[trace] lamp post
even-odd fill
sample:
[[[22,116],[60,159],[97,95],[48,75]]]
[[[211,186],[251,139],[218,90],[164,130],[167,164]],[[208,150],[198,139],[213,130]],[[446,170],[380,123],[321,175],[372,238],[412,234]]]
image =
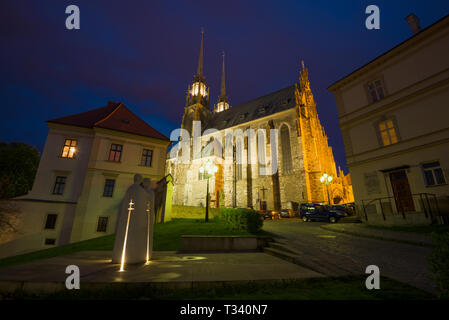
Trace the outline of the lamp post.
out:
[[[320,178],[320,182],[326,186],[328,199],[328,203],[329,205],[331,204],[330,201],[328,186],[332,183],[333,178],[332,176],[327,174],[328,173],[324,173]]]
[[[207,183],[206,202],[206,207],[205,222],[208,222],[209,218],[208,214],[209,204],[209,180],[211,175],[216,173],[218,171],[218,167],[216,165],[209,161],[206,162],[206,163],[199,168],[199,170],[201,174],[205,174],[207,179]]]

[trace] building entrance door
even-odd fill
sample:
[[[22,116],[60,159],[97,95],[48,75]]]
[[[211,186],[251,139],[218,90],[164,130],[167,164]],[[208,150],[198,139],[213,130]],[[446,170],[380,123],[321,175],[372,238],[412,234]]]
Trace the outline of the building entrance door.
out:
[[[396,205],[397,210],[400,212],[406,212],[415,211],[413,200],[409,184],[405,170],[390,173],[390,179],[392,187]]]

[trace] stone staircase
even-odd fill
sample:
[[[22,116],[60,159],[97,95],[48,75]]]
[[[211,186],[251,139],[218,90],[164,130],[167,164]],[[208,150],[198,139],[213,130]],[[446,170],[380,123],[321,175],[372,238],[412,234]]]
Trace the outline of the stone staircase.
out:
[[[332,265],[332,267],[330,267],[324,263],[319,258],[315,257],[289,245],[288,240],[281,238],[276,238],[272,240],[274,241],[268,243],[268,246],[263,249],[264,252],[287,261],[298,265],[305,268],[312,270],[325,276],[340,276],[348,274],[347,270],[342,269],[337,266]]]

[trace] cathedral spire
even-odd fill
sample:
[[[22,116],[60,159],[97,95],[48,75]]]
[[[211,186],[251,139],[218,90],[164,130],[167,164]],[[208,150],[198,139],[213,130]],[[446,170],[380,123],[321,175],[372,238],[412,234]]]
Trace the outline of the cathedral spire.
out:
[[[204,34],[204,30],[202,27],[201,32],[201,39],[200,52],[198,60],[198,64],[197,73],[195,77],[195,81],[200,81],[204,82],[205,80],[203,74],[203,50]]]
[[[228,97],[226,96],[225,75],[225,54],[223,51],[222,56],[222,70],[221,85],[221,89],[220,94],[217,105],[215,105],[214,109],[214,113],[216,113],[229,109]]]
[[[225,101],[227,102],[226,92],[225,81],[225,54],[223,51],[222,56],[223,61],[222,64],[222,70],[221,87],[221,93],[219,99],[220,103],[221,101]]]

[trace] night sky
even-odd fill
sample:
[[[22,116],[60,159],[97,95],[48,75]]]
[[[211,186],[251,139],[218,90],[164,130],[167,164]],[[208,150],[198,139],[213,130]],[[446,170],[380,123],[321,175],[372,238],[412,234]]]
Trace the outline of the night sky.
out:
[[[0,0],[1,39],[1,96],[0,141],[21,141],[33,145],[42,151],[47,133],[46,120],[105,106],[109,100],[122,102],[152,126],[166,135],[180,126],[187,86],[192,82],[197,66],[201,27],[205,28],[205,60],[204,71],[211,95],[211,107],[216,102],[219,90],[222,51],[226,51],[227,75],[227,92],[232,106],[285,87],[298,81],[300,61],[304,60],[307,67],[320,118],[328,135],[337,163],[345,168],[345,154],[338,123],[335,101],[327,86],[413,35],[404,19],[412,11],[420,18],[422,27],[426,27],[449,13],[449,1],[382,1],[378,0],[362,1],[180,1],[44,0],[40,1]],[[381,13],[381,30],[368,31],[365,27],[365,7],[371,4],[379,5]],[[79,5],[81,15],[81,30],[67,30],[65,8],[71,4]]]

